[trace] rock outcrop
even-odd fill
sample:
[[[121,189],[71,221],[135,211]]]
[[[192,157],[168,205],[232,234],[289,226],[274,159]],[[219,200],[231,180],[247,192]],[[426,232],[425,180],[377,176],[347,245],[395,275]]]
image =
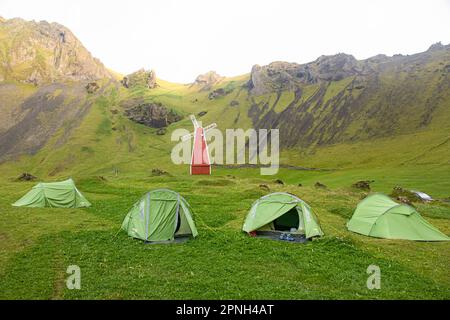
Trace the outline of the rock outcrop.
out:
[[[314,186],[316,187],[314,188],[323,189],[327,189],[327,186],[324,184],[320,182],[316,182]]]
[[[23,173],[17,178],[17,181],[33,181],[37,180],[37,177],[29,173],[25,173],[27,172]]]
[[[254,65],[251,71],[250,79],[246,85],[252,94],[256,95],[285,90],[294,90],[303,85],[313,84],[340,80],[352,76],[358,76],[362,77],[374,74],[386,68],[391,68],[393,63],[399,64],[395,67],[400,71],[408,72],[413,71],[410,66],[404,65],[404,63],[413,60],[416,65],[425,63],[430,53],[448,50],[449,46],[439,42],[434,44],[424,53],[408,56],[397,54],[391,57],[381,54],[369,58],[364,60],[357,60],[351,55],[341,53],[334,55],[322,55],[314,61],[305,64],[301,64],[277,61],[264,66]]]
[[[202,74],[198,76],[197,77],[192,85],[195,85],[199,87],[201,91],[207,91],[211,90],[212,86],[216,84],[225,78],[221,76],[214,71],[209,71],[208,73]]]
[[[153,70],[149,70],[141,69],[137,71],[124,77],[121,81],[124,87],[129,88],[137,86],[142,86],[146,87],[150,89],[157,87],[157,85],[156,72]]]
[[[283,62],[274,62],[265,66],[254,65],[252,69],[248,87],[251,92],[256,95],[264,94],[270,92],[285,90],[294,90],[301,85],[332,81],[337,81],[350,76],[362,74],[369,71],[370,67],[368,63],[358,61],[351,55],[341,53],[330,56],[321,56],[313,62],[302,64]]]
[[[174,111],[167,108],[159,103],[142,103],[130,108],[125,110],[125,115],[131,120],[144,125],[155,128],[162,128],[166,127],[172,123],[179,121],[183,118]]]
[[[360,180],[362,181],[358,181],[353,184],[352,183],[352,187],[366,191],[370,191],[371,189],[370,184],[374,182],[374,180]]]
[[[393,198],[401,202],[409,204],[412,202],[424,202],[422,198],[415,193],[409,190],[403,188],[399,186],[395,186],[392,191],[390,195]]]
[[[113,79],[113,76],[98,59],[94,58],[69,29],[57,23],[49,23],[45,21],[28,21],[18,18],[0,20],[0,31],[2,35],[1,46],[6,49],[0,55],[0,78],[6,80],[28,82],[36,85],[67,80],[85,80],[90,81],[103,78]]]
[[[87,91],[87,92],[91,94],[97,92],[100,88],[100,86],[95,82],[89,82],[85,87]]]
[[[160,135],[161,136],[166,134],[167,132],[167,131],[166,127],[162,127],[164,128],[160,128],[156,131],[156,135]]]
[[[432,51],[436,51],[445,49],[445,47],[441,42],[437,42],[437,43],[432,44],[427,51],[429,52]]]
[[[159,176],[168,175],[170,174],[166,171],[158,168],[153,168],[151,174],[152,172],[152,176]]]
[[[211,100],[213,100],[219,97],[222,97],[226,95],[227,93],[223,88],[219,88],[209,93],[208,98]]]

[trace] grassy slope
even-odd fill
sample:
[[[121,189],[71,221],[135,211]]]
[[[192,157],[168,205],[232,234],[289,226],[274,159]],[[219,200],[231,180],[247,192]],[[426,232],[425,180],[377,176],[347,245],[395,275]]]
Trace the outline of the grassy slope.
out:
[[[144,96],[149,100],[159,101],[186,114],[209,111],[202,119],[205,124],[217,121],[220,127],[249,127],[247,93],[237,88],[247,79],[243,77],[222,82],[219,86],[237,86],[231,94],[211,102],[205,93],[184,85],[160,82],[161,86],[150,92],[143,89],[127,90],[111,86],[102,98],[98,99],[86,117],[64,145],[56,147],[57,135],[35,156],[24,156],[16,162],[0,165],[0,235],[2,246],[0,257],[0,298],[304,298],[450,298],[450,281],[448,277],[449,244],[379,240],[348,233],[344,226],[362,194],[348,188],[351,183],[362,178],[375,179],[374,191],[387,191],[395,184],[422,189],[437,197],[448,196],[449,164],[442,161],[449,154],[447,149],[437,147],[423,156],[421,142],[433,137],[433,143],[446,138],[442,131],[424,132],[393,139],[337,145],[303,152],[283,150],[282,160],[289,163],[339,169],[329,172],[296,171],[281,169],[277,176],[263,177],[254,169],[217,169],[212,177],[189,177],[187,166],[175,166],[168,161],[171,149],[170,134],[157,136],[154,129],[144,127],[111,112],[127,95]],[[164,186],[179,191],[192,204],[200,234],[198,239],[182,245],[145,245],[120,233],[114,237],[127,210],[145,191]],[[326,234],[325,238],[303,245],[248,238],[240,232],[243,220],[253,201],[264,194],[257,186],[267,182],[272,190],[293,192],[311,204],[318,216]],[[71,176],[75,178],[79,188],[93,204],[92,208],[75,210],[14,208],[9,205],[27,191],[33,184],[12,181],[23,171],[29,171],[45,180],[57,180]],[[450,233],[450,206],[445,204],[418,206],[423,215],[446,234]],[[64,286],[65,270],[69,264],[78,264],[82,269],[82,291],[69,291]],[[371,264],[380,265],[382,272],[382,291],[366,290],[366,267]],[[151,169],[157,167],[169,171],[173,176],[151,177]],[[330,190],[316,190],[311,186],[319,180],[330,186]],[[169,131],[180,126],[191,130],[190,121],[186,119],[170,127]],[[278,178],[288,183],[282,187],[269,181]],[[238,107],[228,106],[232,99],[240,102]],[[281,101],[289,101],[290,96],[287,92]],[[113,174],[114,167],[119,169],[118,177]],[[100,180],[99,175],[106,177],[107,182]],[[305,187],[296,187],[300,181]]]
[[[21,104],[31,95],[38,90],[33,86],[23,84],[11,83],[4,82],[2,87],[0,88],[1,102],[1,107],[2,117],[0,117],[0,135],[6,131],[14,124],[18,117],[17,114],[17,106]],[[20,115],[23,117],[25,114]]]

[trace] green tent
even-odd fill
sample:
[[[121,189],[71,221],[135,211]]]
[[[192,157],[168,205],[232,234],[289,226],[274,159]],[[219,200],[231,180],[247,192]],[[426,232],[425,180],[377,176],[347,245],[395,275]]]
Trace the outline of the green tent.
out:
[[[359,203],[351,219],[347,224],[348,230],[365,235],[379,238],[412,240],[427,241],[444,241],[450,239],[429,223],[412,207],[404,204],[399,204],[383,194],[374,194],[367,197]]]
[[[35,207],[55,207],[70,208],[87,207],[91,206],[90,202],[82,195],[76,187],[74,181],[71,179],[59,182],[45,183],[39,183],[33,187],[30,191],[12,205],[14,206]]]
[[[286,231],[296,234],[304,234],[307,239],[317,236],[322,236],[323,232],[316,217],[307,203],[292,194],[277,192],[265,196],[255,201],[243,225],[243,231],[249,233],[255,231],[277,231],[281,232]],[[291,232],[295,227],[296,231]]]
[[[122,224],[122,228],[130,236],[147,241],[165,241],[174,240],[175,237],[179,237],[191,235],[195,238],[198,234],[192,215],[190,207],[188,203],[182,196],[175,192],[167,189],[159,189],[147,193],[137,202],[133,206],[126,216]]]

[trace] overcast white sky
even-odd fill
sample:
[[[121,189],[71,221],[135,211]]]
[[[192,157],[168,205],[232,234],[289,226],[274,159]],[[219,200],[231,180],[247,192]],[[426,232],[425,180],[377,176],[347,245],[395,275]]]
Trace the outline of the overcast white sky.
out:
[[[377,0],[312,0],[308,1],[294,0],[184,0],[15,0],[0,0],[0,15],[5,18],[20,17],[29,20],[43,20],[58,22],[70,28],[93,55],[99,58],[108,67],[122,73],[130,73],[142,67],[155,69],[159,78],[179,82],[191,82],[199,74],[213,69],[224,76],[233,76],[249,72],[254,64],[265,64],[278,60],[302,63],[312,61],[322,54],[349,53],[360,59],[383,53],[390,55],[397,53],[408,54],[424,51],[433,43],[441,41],[445,44],[450,43],[450,0],[394,0],[387,1]]]

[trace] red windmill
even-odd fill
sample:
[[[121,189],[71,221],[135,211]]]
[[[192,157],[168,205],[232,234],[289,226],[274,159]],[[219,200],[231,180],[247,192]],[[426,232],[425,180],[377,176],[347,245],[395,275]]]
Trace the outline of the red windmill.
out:
[[[191,115],[190,118],[194,126],[194,132],[190,134],[183,136],[182,139],[184,141],[194,137],[194,140],[190,167],[190,171],[191,175],[211,175],[211,167],[208,149],[206,139],[206,132],[218,126],[214,123],[211,124],[206,127],[202,127],[197,121],[194,115]]]

